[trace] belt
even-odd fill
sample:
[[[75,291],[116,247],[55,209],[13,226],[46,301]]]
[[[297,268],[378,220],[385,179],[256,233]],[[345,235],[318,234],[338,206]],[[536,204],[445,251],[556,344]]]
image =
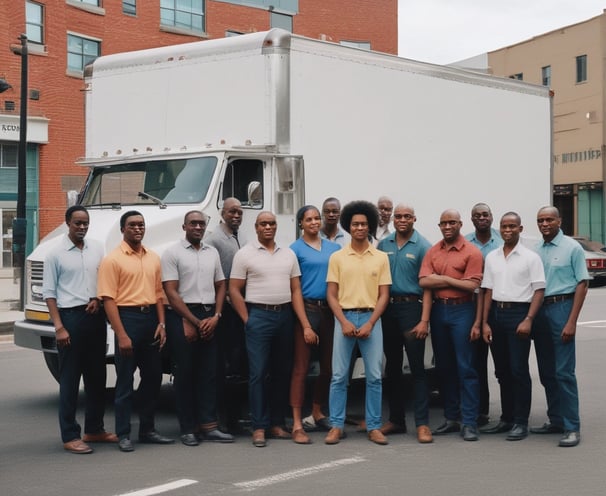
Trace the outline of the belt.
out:
[[[374,311],[374,308],[366,307],[362,307],[364,308],[356,308],[342,309],[343,312],[365,313]]]
[[[210,312],[211,311],[215,308],[215,303],[211,304],[193,303],[186,303],[186,306],[191,310],[197,310],[201,309],[206,312]]]
[[[473,296],[474,295],[470,294],[465,296],[460,297],[440,298],[435,298],[433,302],[447,305],[458,305],[474,301],[473,300]]]
[[[78,312],[85,311],[88,305],[80,305],[78,306],[71,307],[65,308],[59,308],[60,312],[67,313]]]
[[[575,298],[574,297],[575,293],[571,293],[569,294],[565,294],[549,296],[545,297],[543,301],[543,305],[550,305],[559,302],[561,302]]]
[[[134,312],[138,313],[147,314],[151,312],[153,307],[154,311],[155,310],[155,306],[147,305],[142,305],[138,306],[118,306],[118,309],[122,311]]]
[[[278,304],[274,305],[255,303],[247,303],[252,307],[257,308],[262,310],[276,312],[280,312],[289,308],[291,308],[291,303],[289,302],[290,303]]]
[[[392,303],[413,302],[421,302],[421,297],[417,295],[398,295],[390,297],[389,302]]]
[[[498,309],[510,309],[514,308],[525,307],[530,305],[530,303],[526,302],[507,302],[497,301],[493,300],[493,302]]]
[[[304,299],[304,304],[315,307],[325,308],[328,307],[327,301],[322,299]]]

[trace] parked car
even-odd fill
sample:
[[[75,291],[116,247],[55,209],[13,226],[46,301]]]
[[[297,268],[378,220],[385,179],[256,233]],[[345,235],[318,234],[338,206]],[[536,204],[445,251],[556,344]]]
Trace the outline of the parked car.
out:
[[[597,282],[602,282],[606,283],[606,246],[599,242],[593,241],[583,237],[575,237],[574,239],[583,247],[588,271],[593,280]]]

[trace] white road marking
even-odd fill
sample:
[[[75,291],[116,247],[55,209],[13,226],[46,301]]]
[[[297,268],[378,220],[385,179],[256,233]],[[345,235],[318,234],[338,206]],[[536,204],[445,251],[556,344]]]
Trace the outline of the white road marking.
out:
[[[177,489],[183,487],[198,483],[198,481],[189,479],[182,479],[176,481],[148,488],[120,494],[115,496],[150,496],[159,494]]]
[[[291,471],[259,479],[237,483],[234,484],[235,487],[248,491],[252,491],[263,487],[317,473],[321,471],[325,471],[348,465],[359,463],[366,460],[362,457],[351,457],[305,468]]]

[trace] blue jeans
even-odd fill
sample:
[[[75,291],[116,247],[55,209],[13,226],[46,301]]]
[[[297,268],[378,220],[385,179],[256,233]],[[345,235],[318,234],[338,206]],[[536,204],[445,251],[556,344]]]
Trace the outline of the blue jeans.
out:
[[[436,302],[432,305],[431,320],[431,330],[432,342],[436,363],[436,370],[441,380],[444,405],[444,414],[446,419],[455,421],[461,419],[464,425],[476,427],[479,408],[479,386],[477,372],[474,365],[475,355],[475,348],[469,339],[471,330],[475,317],[475,306],[472,302],[455,305],[447,305]]]
[[[489,316],[489,325],[491,326],[493,339],[491,347],[495,368],[495,373],[500,387],[502,412],[501,421],[527,425],[531,406],[532,386],[528,363],[530,350],[530,339],[519,338],[516,334],[517,327],[526,317],[530,304],[526,304],[503,309],[498,309],[493,301]]]
[[[70,309],[60,309],[59,312],[64,326],[69,332],[71,345],[58,349],[60,381],[59,379],[60,391],[59,420],[62,439],[65,443],[81,437],[81,428],[76,419],[76,414],[81,375],[83,379],[85,394],[85,433],[94,434],[103,431],[104,427],[103,421],[105,406],[106,366],[105,361],[107,328],[103,309],[94,315],[86,313],[83,306]]]
[[[155,411],[160,391],[162,379],[162,367],[159,343],[154,341],[154,336],[158,323],[155,307],[150,307],[150,313],[145,314],[132,311],[119,309],[120,318],[128,336],[132,341],[133,350],[131,356],[124,356],[120,354],[116,338],[115,366],[116,370],[115,409],[116,435],[121,438],[130,436],[131,428],[131,415],[133,403],[133,374],[139,367],[140,379],[140,384],[137,391],[139,410],[139,435],[154,431],[154,423]]]
[[[416,426],[427,425],[429,420],[429,400],[428,387],[424,365],[425,339],[418,339],[409,332],[421,320],[422,302],[399,302],[390,304],[381,319],[383,331],[383,347],[386,358],[386,374],[385,383],[389,406],[389,420],[396,424],[405,425],[405,400],[404,396],[405,386],[402,372],[403,358],[403,349],[405,348],[413,379],[414,391],[414,414]]]
[[[293,353],[293,313],[290,306],[278,311],[265,310],[249,305],[249,318],[245,328],[249,367],[249,397],[252,425],[253,430],[260,429],[266,429],[272,426],[284,426],[287,408]]]
[[[335,319],[334,339],[332,363],[332,376],[329,395],[330,426],[343,429],[345,420],[347,397],[347,387],[352,353],[357,342],[364,362],[366,382],[365,417],[368,431],[381,428],[382,422],[382,381],[381,376],[382,370],[383,348],[382,328],[380,318],[376,323],[368,339],[361,339],[343,336],[341,324]],[[358,312],[344,311],[345,318],[359,328],[370,319],[371,312]]]
[[[545,388],[548,410],[548,417],[553,425],[562,426],[565,430],[580,431],[578,388],[575,372],[576,361],[575,340],[566,343],[562,342],[561,333],[563,328],[568,319],[574,301],[570,299],[542,306],[535,324],[535,330],[533,334],[541,382]]]
[[[203,340],[199,338],[193,342],[189,342],[185,339],[182,317],[172,310],[167,310],[166,317],[168,345],[171,358],[171,366],[174,377],[174,381],[177,415],[179,421],[181,434],[192,433],[199,430],[200,426],[204,426],[209,429],[217,426],[216,405],[217,337],[213,336],[211,340]],[[210,317],[216,313],[212,305],[211,310],[206,311],[202,308],[192,308],[191,312],[200,320]]]

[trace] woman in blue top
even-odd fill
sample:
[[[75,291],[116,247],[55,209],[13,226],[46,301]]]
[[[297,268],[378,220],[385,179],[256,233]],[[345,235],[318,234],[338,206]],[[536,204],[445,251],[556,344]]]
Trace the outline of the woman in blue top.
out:
[[[305,382],[308,371],[312,346],[319,346],[320,372],[315,385],[312,406],[312,415],[317,426],[325,430],[331,429],[327,419],[322,410],[322,405],[327,403],[330,383],[334,324],[334,317],[326,301],[326,279],[329,259],[332,253],[340,249],[339,244],[320,238],[321,217],[319,211],[315,206],[306,205],[297,212],[297,224],[303,232],[302,236],[290,246],[297,256],[301,272],[301,285],[307,317],[312,327],[302,329],[300,323],[295,323],[294,350],[294,361],[290,392],[290,401],[293,412],[293,421],[292,440],[298,444],[310,444],[310,439],[303,429],[302,412],[305,390]]]

